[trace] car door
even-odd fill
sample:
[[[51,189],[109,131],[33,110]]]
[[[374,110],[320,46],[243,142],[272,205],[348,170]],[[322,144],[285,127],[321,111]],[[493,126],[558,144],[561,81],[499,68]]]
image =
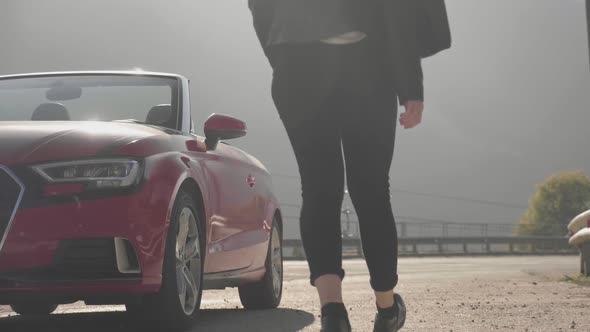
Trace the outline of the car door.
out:
[[[255,252],[254,247],[266,240],[266,236],[261,218],[261,208],[259,195],[256,194],[256,176],[255,169],[243,152],[226,144],[219,144],[215,150],[206,151],[206,158],[201,160],[207,182],[208,204],[210,211],[210,218],[207,231],[208,243],[205,271],[211,273],[249,268],[252,263]]]

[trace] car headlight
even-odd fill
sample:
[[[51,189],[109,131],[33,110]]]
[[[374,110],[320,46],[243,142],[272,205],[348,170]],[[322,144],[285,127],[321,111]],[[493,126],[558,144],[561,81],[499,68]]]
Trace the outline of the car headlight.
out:
[[[132,186],[138,183],[140,179],[141,164],[137,160],[121,159],[106,159],[104,160],[88,160],[65,162],[50,163],[38,165],[32,167],[35,171],[51,183],[55,184],[70,183],[83,183],[87,184],[87,189],[102,189],[123,188]]]

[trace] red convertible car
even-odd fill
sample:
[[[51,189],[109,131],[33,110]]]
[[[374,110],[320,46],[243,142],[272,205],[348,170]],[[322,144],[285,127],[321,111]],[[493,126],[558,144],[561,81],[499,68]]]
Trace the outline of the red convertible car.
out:
[[[198,136],[192,122],[188,80],[180,75],[139,72],[71,72],[0,76],[0,305],[10,305],[19,314],[50,314],[58,305],[82,301],[88,304],[125,304],[128,312],[165,323],[168,328],[186,326],[194,321],[198,313],[203,290],[237,287],[244,308],[276,308],[280,303],[282,291],[282,222],[280,208],[272,190],[270,175],[259,161],[245,152],[224,142],[247,134],[245,123],[229,116],[212,114],[204,124],[204,137]]]

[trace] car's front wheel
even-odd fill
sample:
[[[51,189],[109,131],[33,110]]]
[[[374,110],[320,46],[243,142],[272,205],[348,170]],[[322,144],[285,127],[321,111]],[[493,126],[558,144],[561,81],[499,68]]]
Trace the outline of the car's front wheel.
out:
[[[10,305],[13,311],[20,315],[48,315],[52,313],[57,309],[58,305],[54,304],[42,303],[27,303],[25,304],[16,304]]]
[[[281,301],[283,284],[283,267],[282,244],[282,239],[280,226],[277,220],[275,220],[272,227],[268,250],[265,264],[266,272],[262,280],[256,283],[246,284],[239,287],[239,294],[242,305],[247,309],[272,309],[278,307]]]
[[[157,294],[145,297],[140,303],[132,304],[127,304],[127,309],[131,314],[142,315],[139,318],[155,321],[169,329],[183,328],[192,324],[197,316],[200,306],[203,286],[204,240],[204,235],[194,199],[190,194],[180,191],[173,212],[166,244],[163,273],[163,278],[161,290]]]

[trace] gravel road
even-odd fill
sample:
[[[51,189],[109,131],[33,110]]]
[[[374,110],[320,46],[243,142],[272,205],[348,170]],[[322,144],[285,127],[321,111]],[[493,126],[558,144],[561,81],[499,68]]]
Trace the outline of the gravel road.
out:
[[[564,276],[577,274],[578,256],[529,256],[525,257],[460,257],[438,258],[400,258],[400,281],[398,290],[407,301],[409,315],[404,331],[590,331],[590,288],[561,281]],[[307,265],[303,262],[290,261],[285,263],[286,274],[284,298],[280,309],[267,311],[246,311],[241,308],[236,290],[209,291],[204,294],[200,323],[190,331],[286,331],[319,331],[319,304],[307,278]],[[60,307],[56,314],[42,318],[21,317],[13,313],[6,307],[0,306],[0,331],[65,332],[93,332],[98,331],[121,332],[134,330],[133,325],[127,318],[121,306],[101,307],[89,307],[79,303]],[[362,260],[348,260],[344,262],[347,275],[345,282],[345,296],[354,331],[371,331],[374,312],[374,302],[370,291],[366,266]]]

